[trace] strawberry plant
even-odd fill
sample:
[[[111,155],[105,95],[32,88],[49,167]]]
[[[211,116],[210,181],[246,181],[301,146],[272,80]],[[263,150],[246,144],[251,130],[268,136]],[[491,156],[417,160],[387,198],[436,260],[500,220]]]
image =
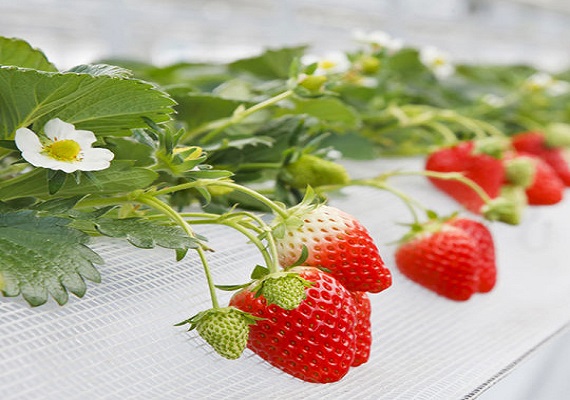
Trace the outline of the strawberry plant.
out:
[[[525,205],[552,204],[562,201],[569,174],[566,156],[568,121],[564,75],[546,78],[533,68],[451,65],[443,52],[409,47],[384,34],[359,37],[360,47],[332,61],[311,57],[306,46],[268,50],[259,55],[222,64],[184,62],[165,66],[109,60],[60,71],[44,54],[21,39],[0,37],[0,291],[4,297],[20,297],[31,306],[41,306],[52,298],[62,306],[70,300],[69,294],[84,297],[90,283],[102,281],[98,268],[106,258],[92,249],[92,237],[103,235],[149,250],[157,246],[172,249],[178,262],[186,257],[197,257],[207,282],[212,307],[194,311],[183,322],[223,357],[237,360],[247,348],[277,368],[304,381],[324,383],[341,380],[351,368],[366,363],[371,355],[373,295],[389,289],[397,272],[442,296],[459,301],[493,290],[498,276],[495,261],[495,243],[485,220],[519,224]],[[352,184],[388,191],[404,202],[411,212],[411,231],[397,246],[394,268],[383,256],[364,222],[327,203],[336,191]],[[252,266],[251,281],[234,285],[217,285],[208,258],[210,244],[195,228],[205,224],[223,225],[240,232],[262,257],[262,265]],[[409,175],[422,175],[475,216],[439,217],[390,182]],[[353,180],[342,158],[370,159],[387,155],[418,155],[427,157],[424,171],[389,171]],[[227,305],[219,303],[217,290],[235,291]],[[418,210],[428,213],[427,221],[421,221]],[[382,212],[378,206],[368,212]]]

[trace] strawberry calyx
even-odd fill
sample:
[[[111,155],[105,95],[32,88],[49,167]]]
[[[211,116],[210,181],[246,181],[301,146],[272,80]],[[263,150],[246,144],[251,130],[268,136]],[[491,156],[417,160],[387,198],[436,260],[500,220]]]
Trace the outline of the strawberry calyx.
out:
[[[473,147],[472,154],[485,154],[497,159],[502,159],[505,153],[510,147],[510,142],[508,138],[504,137],[499,137],[496,136],[492,137],[487,137],[473,140]]]
[[[400,245],[416,239],[419,237],[429,235],[440,231],[447,222],[457,217],[458,211],[446,216],[439,216],[434,210],[427,210],[426,213],[428,218],[427,221],[421,222],[417,221],[410,224],[405,224],[411,229],[396,242]]]
[[[525,188],[529,187],[534,182],[536,171],[536,166],[534,161],[530,157],[522,155],[517,155],[516,157],[507,159],[504,162],[506,180],[511,184]]]
[[[545,128],[544,133],[544,143],[546,147],[551,148],[555,148],[570,147],[570,126],[569,124],[557,122],[558,123],[551,123]]]
[[[487,220],[494,221],[500,221],[512,225],[516,225],[520,224],[524,210],[528,204],[524,186],[512,185],[507,184],[502,186],[500,195],[490,201],[482,207],[482,214]]]
[[[285,271],[273,273],[267,275],[263,278],[253,284],[251,291],[255,293],[255,298],[263,295],[269,304],[274,304],[286,310],[292,310],[298,307],[301,302],[306,298],[306,293],[305,289],[312,286],[311,282],[301,277],[298,273]]]
[[[303,217],[320,206],[322,204],[316,201],[317,196],[314,190],[311,186],[308,186],[305,192],[303,199],[296,205],[285,210],[283,213],[276,215],[272,225],[273,236],[277,239],[282,239],[288,230],[294,230],[303,226],[304,222]]]

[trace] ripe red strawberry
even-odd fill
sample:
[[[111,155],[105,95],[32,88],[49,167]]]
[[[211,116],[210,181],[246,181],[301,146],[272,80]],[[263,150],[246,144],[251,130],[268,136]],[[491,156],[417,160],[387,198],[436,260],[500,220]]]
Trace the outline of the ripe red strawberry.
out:
[[[477,249],[480,255],[479,260],[479,279],[478,292],[488,292],[492,290],[495,285],[497,273],[496,264],[496,255],[493,237],[487,226],[480,222],[471,219],[458,217],[450,219],[446,223],[459,228],[468,233],[475,241]]]
[[[297,217],[298,224],[293,224],[289,221],[284,221],[278,217],[276,221],[277,226],[284,226],[284,231],[282,235],[277,235],[276,243],[280,264],[286,268],[295,264],[302,255],[304,246],[308,251],[308,256],[303,264],[324,269],[332,275],[350,291],[361,291],[377,293],[389,287],[392,281],[390,272],[386,267],[372,238],[364,226],[352,216],[334,207],[324,205],[308,207],[302,204],[299,208],[292,208],[292,216]]]
[[[399,269],[405,276],[438,294],[453,300],[462,301],[467,300],[479,290],[479,282],[481,255],[478,250],[476,241],[464,230],[449,224],[443,224],[439,221],[431,221],[422,226],[418,233],[418,226],[409,237],[405,237],[403,242],[396,251],[395,255],[396,263]]]
[[[565,186],[563,182],[552,168],[541,158],[532,154],[521,152],[510,152],[505,155],[506,183],[509,184],[520,185],[524,187],[528,205],[550,205],[555,204],[561,201],[564,195]],[[530,171],[526,171],[522,166],[528,166]]]
[[[525,189],[529,205],[552,205],[560,202],[563,198],[565,186],[563,182],[552,168],[543,160],[537,157],[532,157],[535,164],[534,180],[532,184]]]
[[[501,160],[477,150],[474,141],[467,141],[453,146],[436,150],[427,157],[425,167],[426,171],[445,172],[459,172],[479,185],[491,198],[499,197],[504,178],[504,171]],[[484,202],[482,198],[472,189],[460,181],[429,177],[430,181],[438,188],[453,198],[469,210],[475,213],[480,213]]]
[[[512,145],[517,151],[532,154],[541,158],[553,169],[566,186],[570,186],[570,162],[565,153],[565,148],[549,146],[545,135],[541,132],[532,131],[530,132],[522,132],[515,135],[511,138]]]
[[[366,363],[369,359],[372,341],[371,328],[371,304],[367,292],[351,292],[352,296],[355,302],[357,322],[355,326],[356,342],[356,352],[354,360],[352,364],[355,367]]]
[[[264,295],[257,296],[250,286],[234,294],[230,301],[230,305],[261,319],[256,324],[251,326],[247,347],[274,366],[293,376],[308,382],[323,383],[338,381],[347,373],[355,358],[356,346],[355,327],[357,323],[357,312],[353,297],[335,278],[317,268],[309,267],[294,267],[288,271],[297,273],[304,279],[313,283],[306,290],[306,297],[294,310],[286,310],[274,304],[268,305]]]

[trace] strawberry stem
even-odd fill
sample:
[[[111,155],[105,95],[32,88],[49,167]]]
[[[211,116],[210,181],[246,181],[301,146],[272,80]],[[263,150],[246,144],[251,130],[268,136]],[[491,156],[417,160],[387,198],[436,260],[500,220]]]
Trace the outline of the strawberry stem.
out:
[[[230,188],[241,192],[257,200],[269,208],[274,213],[286,219],[288,215],[284,207],[273,201],[256,191],[247,187],[226,180],[204,179],[200,179],[200,180],[177,185],[162,189],[153,193],[157,196],[160,195],[169,194],[177,191],[196,187],[219,186]]]
[[[287,90],[283,92],[250,107],[251,108],[243,109],[237,108],[231,117],[215,120],[192,131],[187,132],[186,136],[191,137],[196,136],[205,132],[209,132],[201,139],[201,143],[207,143],[211,141],[219,134],[229,127],[242,121],[249,116],[257,112],[273,105],[289,97],[294,94],[294,90]]]
[[[333,191],[335,191],[347,186],[361,186],[372,187],[378,189],[385,190],[398,197],[403,202],[410,212],[415,223],[419,223],[419,218],[417,213],[415,207],[419,208],[423,210],[428,210],[421,203],[406,194],[400,190],[386,183],[384,179],[355,179],[357,180],[352,180],[345,184],[339,185],[333,185],[321,186],[314,189],[318,194]]]
[[[274,238],[270,227],[259,217],[251,213],[245,212],[234,212],[222,215],[202,213],[180,213],[184,217],[202,217],[206,219],[195,220],[188,222],[192,224],[220,224],[228,226],[238,231],[248,238],[258,249],[262,255],[267,266],[270,272],[278,272],[279,268],[277,261],[277,252]],[[244,216],[254,221],[258,226],[253,225],[246,221],[240,218]],[[266,238],[267,243],[266,247],[260,239],[260,237]]]
[[[424,171],[393,171],[385,173],[379,176],[378,179],[385,179],[392,176],[397,176],[416,175],[429,177],[446,180],[455,180],[464,184],[476,192],[479,197],[487,204],[492,200],[490,197],[481,186],[461,173],[457,172],[441,172],[422,170]]]
[[[182,228],[189,237],[196,238],[196,237],[191,227],[183,217],[171,207],[154,196],[147,194],[140,194],[135,200],[156,210],[161,212],[172,219],[177,224]],[[202,263],[203,269],[207,282],[210,294],[210,296],[213,308],[219,308],[219,305],[211,272],[209,265],[205,256],[205,246],[199,241],[200,246],[196,250]]]

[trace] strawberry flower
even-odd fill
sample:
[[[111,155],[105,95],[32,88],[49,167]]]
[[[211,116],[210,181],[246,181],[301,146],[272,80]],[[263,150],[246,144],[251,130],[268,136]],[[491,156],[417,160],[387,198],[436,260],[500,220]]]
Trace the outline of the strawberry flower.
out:
[[[432,46],[428,46],[421,49],[419,55],[420,60],[426,67],[432,71],[437,78],[442,79],[446,78],[452,75],[456,71],[453,65],[450,61],[448,55],[444,52]]]
[[[351,63],[346,54],[339,52],[331,52],[323,56],[319,56],[311,54],[304,55],[301,59],[302,65],[308,65],[317,63],[317,68],[313,75],[328,75],[347,72],[351,68]]]
[[[556,96],[563,95],[570,92],[570,83],[560,80],[553,78],[550,74],[543,72],[537,72],[529,77],[524,83],[523,85],[525,89],[536,92],[539,91],[544,91],[548,94],[552,96]]]
[[[385,50],[390,54],[396,53],[403,48],[404,43],[402,39],[392,37],[392,36],[385,32],[381,31],[374,31],[367,33],[361,30],[355,30],[352,35],[355,40],[361,43],[367,44],[371,46],[373,50],[377,51],[381,50]]]
[[[90,147],[97,140],[93,132],[84,130],[76,130],[74,125],[65,122],[58,118],[54,118],[47,122],[44,127],[44,136],[40,137],[30,129],[20,128],[16,131],[15,138],[16,145],[21,152],[24,159],[31,164],[37,167],[42,167],[54,170],[60,170],[69,174],[78,170],[85,171],[94,171],[106,169],[110,166],[110,161],[114,158],[114,154],[108,149]]]

